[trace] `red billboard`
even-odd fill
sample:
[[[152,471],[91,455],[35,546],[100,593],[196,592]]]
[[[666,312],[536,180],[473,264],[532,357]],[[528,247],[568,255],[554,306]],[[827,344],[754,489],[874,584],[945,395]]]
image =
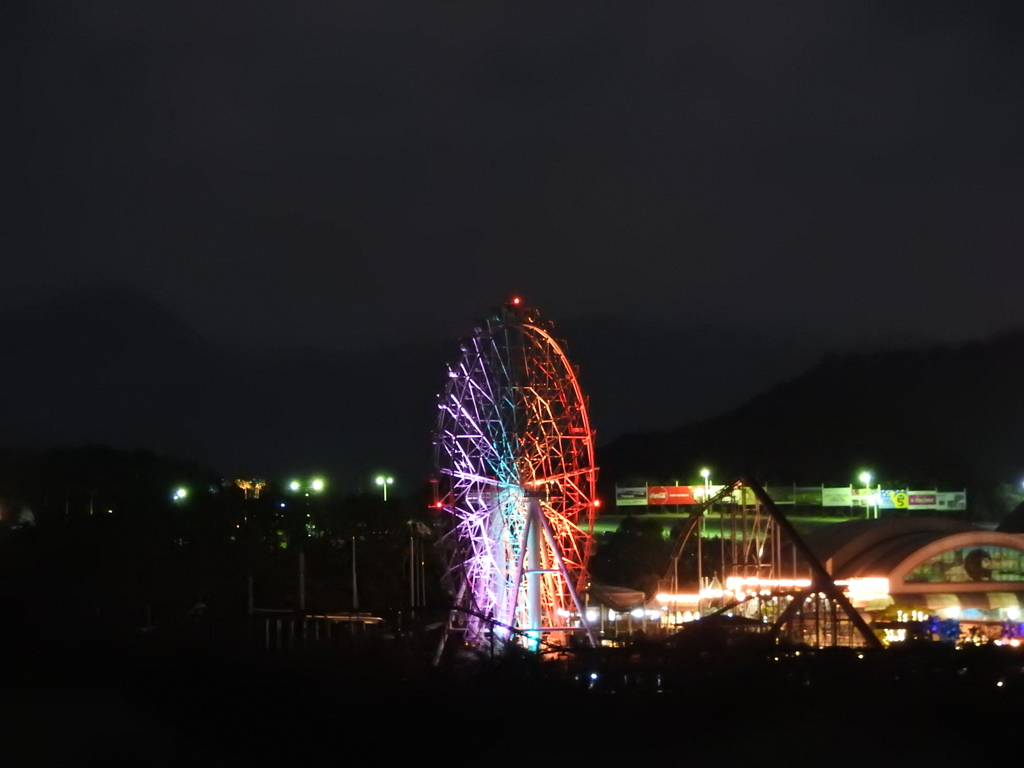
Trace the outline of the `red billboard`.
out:
[[[690,486],[649,486],[647,495],[648,505],[689,505],[697,503],[693,495],[693,488]],[[700,487],[700,493],[703,493],[703,487]]]

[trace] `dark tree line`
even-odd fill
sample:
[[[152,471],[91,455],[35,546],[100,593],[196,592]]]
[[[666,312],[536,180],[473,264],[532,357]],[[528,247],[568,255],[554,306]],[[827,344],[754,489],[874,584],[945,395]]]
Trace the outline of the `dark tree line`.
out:
[[[616,530],[597,536],[597,549],[590,563],[591,574],[597,582],[607,585],[626,587],[644,592],[650,600],[663,586],[663,581],[672,567],[671,556],[673,545],[682,531],[683,521],[678,521],[666,532],[664,523],[656,518],[630,515],[625,517]],[[702,568],[698,569],[696,546],[687,546],[678,563],[678,578],[681,588],[697,590],[698,574],[708,579],[721,574],[721,538],[705,536],[701,550]]]
[[[327,481],[322,493],[291,492],[285,480],[268,482],[257,498],[237,487],[233,480],[193,464],[140,451],[86,448],[33,454],[10,452],[0,457],[0,613],[24,626],[94,627],[103,632],[132,632],[148,627],[170,631],[190,623],[197,605],[205,606],[206,614],[224,621],[240,620],[248,612],[250,576],[253,602],[257,608],[299,609],[299,552],[304,560],[306,610],[318,614],[352,609],[352,550],[355,543],[360,609],[385,614],[409,607],[410,534],[418,538],[433,602],[441,601],[438,556],[431,544],[434,525],[425,495],[389,498],[340,492]],[[175,499],[178,488],[188,492]]]

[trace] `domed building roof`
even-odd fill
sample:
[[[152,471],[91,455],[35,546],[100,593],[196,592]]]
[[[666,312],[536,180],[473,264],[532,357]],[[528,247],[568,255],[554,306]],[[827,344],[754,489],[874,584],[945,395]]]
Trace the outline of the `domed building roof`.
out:
[[[951,535],[971,532],[988,533],[961,522],[938,518],[891,518],[887,519],[857,520],[827,526],[805,536],[805,540],[829,572],[836,578],[888,576],[891,571],[915,552]]]
[[[967,524],[940,518],[894,518],[854,521],[833,525],[805,536],[805,541],[835,579],[886,579],[888,593],[897,604],[918,606],[935,612],[942,618],[964,617],[972,610],[971,620],[994,621],[1018,621],[1024,613],[1024,533],[980,529]]]

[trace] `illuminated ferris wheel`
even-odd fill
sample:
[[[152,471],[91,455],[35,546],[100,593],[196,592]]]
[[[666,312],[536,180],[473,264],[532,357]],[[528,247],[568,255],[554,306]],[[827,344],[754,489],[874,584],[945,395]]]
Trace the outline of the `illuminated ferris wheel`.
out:
[[[453,526],[447,537],[450,555],[448,578],[456,603],[448,629],[463,632],[466,643],[474,647],[515,642],[534,648],[541,642],[563,644],[569,632],[584,631],[593,641],[579,597],[585,581],[596,510],[593,434],[575,370],[537,312],[514,300],[493,313],[463,343],[458,361],[450,366],[448,383],[439,399],[439,415],[435,443],[440,507],[450,514]]]

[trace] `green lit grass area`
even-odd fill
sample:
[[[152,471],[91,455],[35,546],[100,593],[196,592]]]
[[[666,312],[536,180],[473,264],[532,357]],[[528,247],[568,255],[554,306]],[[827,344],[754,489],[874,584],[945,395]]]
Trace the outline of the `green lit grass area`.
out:
[[[832,516],[816,516],[795,515],[787,517],[799,533],[808,533],[825,526],[848,521],[856,518]],[[671,529],[678,523],[684,521],[689,517],[689,513],[670,513],[637,514],[631,515],[637,519],[657,521],[663,524],[663,535],[668,539]],[[628,515],[619,514],[600,515],[595,524],[595,533],[600,534],[614,532]],[[718,538],[721,534],[722,517],[717,513],[707,513],[705,517],[705,523],[703,531],[704,538]],[[725,535],[728,537],[732,535],[728,516],[725,518]],[[741,532],[737,529],[736,535],[740,538]]]

